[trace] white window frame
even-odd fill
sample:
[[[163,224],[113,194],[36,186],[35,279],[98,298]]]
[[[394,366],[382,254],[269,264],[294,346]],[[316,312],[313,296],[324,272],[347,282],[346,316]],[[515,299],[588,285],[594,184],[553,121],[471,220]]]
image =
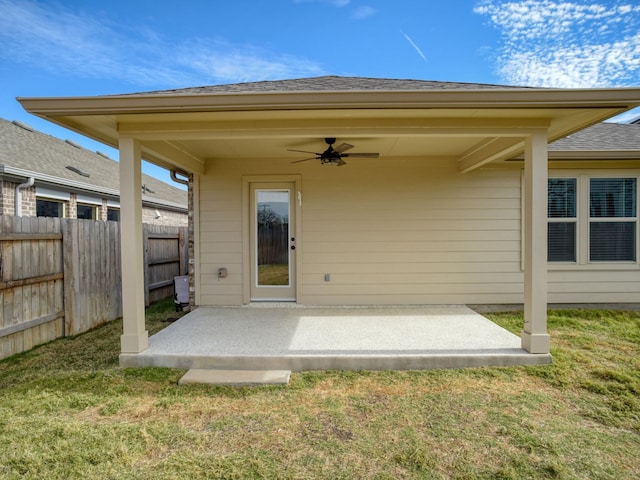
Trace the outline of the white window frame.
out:
[[[78,208],[82,206],[83,207],[87,207],[91,208],[92,212],[92,216],[91,220],[97,220],[99,219],[98,214],[98,206],[95,204],[90,204],[83,202],[78,202],[76,205],[76,216],[78,219],[77,214]]]
[[[548,179],[561,178],[576,178],[576,262],[548,262],[549,270],[637,270],[640,266],[640,215],[638,214],[640,206],[640,175],[637,170],[549,170]],[[590,213],[590,181],[592,179],[619,178],[636,178],[636,217],[616,217],[612,218],[596,217],[592,220]],[[590,226],[592,221],[597,222],[612,221],[619,222],[635,222],[636,233],[635,246],[635,261],[590,261]],[[548,223],[556,221],[565,222],[569,220],[564,218],[548,218]]]
[[[50,202],[58,203],[62,205],[62,217],[48,217],[50,218],[67,218],[68,201],[63,198],[47,196],[40,195],[36,194],[36,215],[37,213],[37,204],[38,200]]]

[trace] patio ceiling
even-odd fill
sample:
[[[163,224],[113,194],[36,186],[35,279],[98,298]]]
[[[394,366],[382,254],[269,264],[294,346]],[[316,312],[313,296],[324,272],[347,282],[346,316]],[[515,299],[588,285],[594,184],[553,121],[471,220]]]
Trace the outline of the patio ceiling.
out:
[[[465,172],[489,162],[505,160],[522,154],[524,137],[534,130],[547,129],[551,141],[640,105],[640,89],[581,90],[509,89],[487,91],[319,92],[216,94],[142,94],[101,97],[25,98],[19,100],[28,111],[117,148],[120,137],[132,137],[141,141],[144,158],[166,168],[205,173],[208,159],[302,159],[306,155],[287,151],[293,149],[320,152],[325,150],[324,137],[333,137],[356,146],[353,152],[379,152],[381,160],[408,157],[448,157],[457,162],[460,171]],[[367,159],[353,159],[354,163]]]

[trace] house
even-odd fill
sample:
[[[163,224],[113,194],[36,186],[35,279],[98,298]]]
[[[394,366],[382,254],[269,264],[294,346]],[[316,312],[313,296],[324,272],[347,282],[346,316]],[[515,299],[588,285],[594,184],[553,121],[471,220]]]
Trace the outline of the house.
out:
[[[0,215],[37,216],[79,218],[102,220],[119,220],[120,212],[118,163],[101,152],[92,152],[69,140],[64,141],[37,131],[22,122],[0,119]],[[147,175],[143,175],[141,183],[142,193],[142,217],[144,223],[181,226],[187,224],[187,192]]]
[[[326,76],[317,78],[235,84],[113,96],[18,99],[27,111],[119,149],[123,232],[133,247],[123,254],[124,326],[122,353],[137,353],[147,348],[141,277],[140,180],[141,157],[191,178],[193,245],[193,305],[238,305],[263,301],[288,301],[308,305],[489,304],[524,303],[525,319],[521,346],[530,353],[549,353],[549,336],[546,329],[547,302],[640,302],[640,270],[638,262],[637,181],[640,163],[637,152],[621,152],[617,159],[569,149],[559,140],[548,157],[547,145],[640,105],[640,89],[547,89],[461,83]]]

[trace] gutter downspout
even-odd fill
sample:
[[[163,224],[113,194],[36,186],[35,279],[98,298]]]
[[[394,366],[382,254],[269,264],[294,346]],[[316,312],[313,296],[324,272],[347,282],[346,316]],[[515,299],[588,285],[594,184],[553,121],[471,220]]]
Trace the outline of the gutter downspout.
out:
[[[188,179],[182,178],[178,178],[177,176],[178,174],[184,177],[186,177],[185,173],[174,170],[170,170],[170,177],[174,182],[189,186],[188,185]]]
[[[22,215],[22,199],[21,190],[23,189],[32,187],[34,185],[35,179],[34,177],[29,177],[27,182],[17,185],[15,191],[15,215],[21,217]]]

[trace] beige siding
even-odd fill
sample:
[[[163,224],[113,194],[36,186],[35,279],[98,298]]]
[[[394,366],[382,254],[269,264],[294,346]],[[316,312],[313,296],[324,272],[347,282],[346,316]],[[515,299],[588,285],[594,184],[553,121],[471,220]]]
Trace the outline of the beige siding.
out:
[[[391,160],[381,160],[373,162],[353,161],[342,171],[329,168],[310,169],[308,176],[304,176],[304,251],[303,278],[305,303],[317,304],[406,304],[471,303],[488,295],[508,301],[521,294],[523,281],[520,269],[520,181],[517,173],[497,170],[487,170],[466,175],[457,174],[455,163],[449,160],[402,160],[396,168]],[[324,274],[330,274],[331,282],[324,282]]]
[[[301,174],[302,181],[302,241],[298,245],[302,290],[298,296],[299,302],[306,304],[377,304],[506,303],[522,301],[522,281],[520,243],[520,170],[487,169],[462,176],[457,172],[455,163],[448,159],[436,160],[407,159],[398,161],[398,168],[389,160],[352,160],[346,166],[338,168],[320,165],[316,161],[296,166],[284,161],[214,161],[208,167],[208,175],[201,180],[200,206],[201,304],[238,304],[242,302],[243,276],[242,175]],[[218,267],[227,267],[229,277],[220,281],[216,274]],[[330,282],[324,282],[325,274],[331,274]]]
[[[243,175],[302,175],[302,235],[297,242],[301,285],[297,302],[312,305],[407,304],[494,304],[523,302],[521,219],[521,165],[485,168],[466,174],[458,174],[454,161],[432,159],[351,159],[345,167],[322,166],[313,161],[297,165],[278,160],[212,161],[200,184],[200,300],[203,305],[239,304],[243,303]],[[549,276],[549,301],[561,303],[588,302],[640,302],[640,268],[626,266],[621,269],[551,269]],[[226,266],[230,275],[225,279],[218,279],[216,270]]]
[[[614,269],[608,270],[599,269],[595,270],[586,268],[577,270],[561,271],[554,270],[549,272],[549,303],[640,303],[640,272],[637,268],[618,270]]]

